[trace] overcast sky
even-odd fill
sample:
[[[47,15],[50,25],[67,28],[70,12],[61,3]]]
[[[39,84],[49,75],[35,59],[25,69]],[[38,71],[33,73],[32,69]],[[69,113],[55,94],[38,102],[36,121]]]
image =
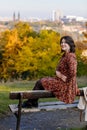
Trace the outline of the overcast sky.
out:
[[[52,11],[55,10],[59,10],[61,11],[63,15],[70,15],[81,16],[87,18],[87,0],[0,0],[0,17],[12,17],[14,12],[15,12],[16,16],[17,15],[19,11],[20,13],[21,18],[37,17],[40,18],[48,19],[52,17]]]

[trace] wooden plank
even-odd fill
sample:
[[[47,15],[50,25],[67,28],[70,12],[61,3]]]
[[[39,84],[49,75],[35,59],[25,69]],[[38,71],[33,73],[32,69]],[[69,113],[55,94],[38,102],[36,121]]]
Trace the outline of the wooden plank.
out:
[[[51,91],[43,90],[33,90],[29,91],[17,91],[13,92],[15,91],[9,93],[9,98],[12,99],[19,99],[20,97],[20,93],[22,97],[24,99],[30,99],[43,98],[50,98],[48,97],[52,98],[50,97],[55,97]],[[76,95],[79,96],[83,96],[83,90],[80,90],[80,95]]]
[[[30,112],[34,112],[41,111],[37,108],[31,108],[33,109],[29,108],[22,108],[21,112],[25,112],[25,113]],[[18,105],[16,104],[10,104],[9,106],[10,110],[14,113],[18,112]]]
[[[10,92],[9,97],[11,99],[19,99],[20,98],[20,94],[21,94],[23,99],[29,99],[27,98],[32,99],[41,98],[45,98],[54,97],[53,93],[49,91],[45,90],[32,90],[30,91],[20,91]]]
[[[52,101],[48,102],[41,102],[40,101],[39,106],[45,106],[58,105],[71,105],[69,104],[67,104],[61,101]],[[78,102],[78,100],[75,100],[72,104],[77,104]]]
[[[71,104],[65,104],[65,103],[60,101],[52,102],[47,102],[39,103],[39,106],[36,108],[22,108],[21,112],[26,112],[24,113],[29,112],[33,112],[44,111],[48,111],[60,109],[66,109],[72,107],[77,107],[78,101],[77,99],[76,101],[75,101]],[[16,104],[12,104],[10,105],[9,106],[10,110],[14,113],[18,111],[18,105]]]

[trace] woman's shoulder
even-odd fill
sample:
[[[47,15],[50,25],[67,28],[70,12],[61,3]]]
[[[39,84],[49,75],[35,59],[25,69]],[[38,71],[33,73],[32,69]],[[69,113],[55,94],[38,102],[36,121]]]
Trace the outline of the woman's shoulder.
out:
[[[66,56],[68,57],[72,57],[76,58],[76,57],[75,53],[67,53]]]
[[[72,61],[70,60],[75,60],[76,62],[76,57],[75,53],[67,53],[66,58],[66,59]]]

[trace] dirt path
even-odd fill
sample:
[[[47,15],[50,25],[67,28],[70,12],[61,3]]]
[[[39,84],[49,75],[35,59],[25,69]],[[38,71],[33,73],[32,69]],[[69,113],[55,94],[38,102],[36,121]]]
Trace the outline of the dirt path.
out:
[[[63,130],[61,129],[66,130],[68,128],[78,128],[85,127],[87,124],[87,122],[82,121],[81,123],[79,120],[79,110],[78,112],[77,108],[69,108],[65,110],[64,109],[60,110],[46,112],[46,111],[39,112],[33,113],[22,114],[21,123],[21,130]],[[16,119],[14,115],[12,114],[4,118],[0,119],[0,130],[15,130],[16,123]],[[84,117],[83,115],[83,119],[84,121]],[[83,130],[87,130],[87,128],[85,129]]]

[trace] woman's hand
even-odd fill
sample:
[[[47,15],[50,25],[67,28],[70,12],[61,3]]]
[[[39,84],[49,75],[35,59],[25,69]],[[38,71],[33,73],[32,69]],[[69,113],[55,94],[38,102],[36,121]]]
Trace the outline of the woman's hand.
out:
[[[61,74],[61,72],[60,71],[56,71],[56,76],[61,79],[65,82],[66,82],[67,77],[65,75]]]

